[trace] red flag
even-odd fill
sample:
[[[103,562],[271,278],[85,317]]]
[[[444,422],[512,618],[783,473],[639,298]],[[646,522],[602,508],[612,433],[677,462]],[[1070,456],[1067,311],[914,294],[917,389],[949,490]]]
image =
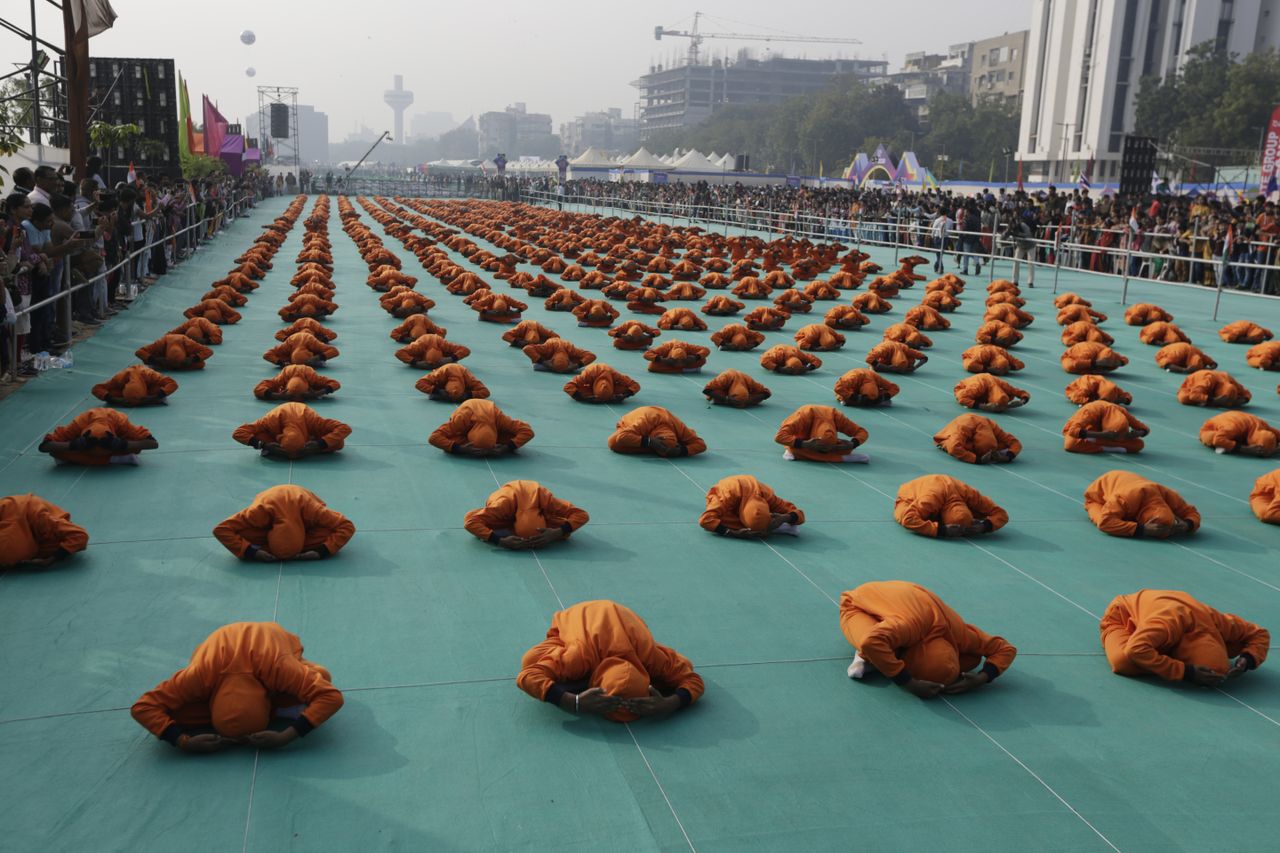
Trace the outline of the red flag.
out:
[[[136,173],[134,164],[131,160],[127,174],[127,183],[133,184],[132,183],[136,182]]]
[[[204,135],[204,149],[206,154],[215,157],[219,156],[226,134],[228,123],[207,95],[203,95]]]

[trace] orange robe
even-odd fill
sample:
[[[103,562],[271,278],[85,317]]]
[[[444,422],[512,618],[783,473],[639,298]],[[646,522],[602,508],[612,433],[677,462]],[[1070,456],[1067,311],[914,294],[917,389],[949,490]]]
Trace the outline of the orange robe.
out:
[[[533,320],[525,320],[505,331],[501,337],[506,342],[513,347],[521,347],[540,344],[560,336],[557,333]]]
[[[1202,666],[1225,675],[1233,658],[1246,654],[1250,668],[1255,668],[1266,660],[1270,639],[1269,631],[1234,615],[1217,611],[1184,592],[1145,589],[1132,594],[1117,596],[1108,606],[1100,622],[1101,641],[1114,674],[1129,676],[1151,674],[1167,681],[1183,681],[1189,667]]]
[[[1178,392],[1178,400],[1183,405],[1206,406],[1210,405],[1227,408],[1246,405],[1251,399],[1251,393],[1229,374],[1223,371],[1201,370],[1186,376]]]
[[[468,399],[487,399],[490,395],[490,390],[468,370],[460,364],[450,363],[437,368],[417,381],[415,385],[416,390],[428,395],[434,399],[458,403]]]
[[[1158,322],[1168,323],[1173,321],[1173,316],[1159,306],[1149,303],[1138,303],[1126,309],[1124,319],[1127,325],[1134,326],[1144,326]]]
[[[1068,400],[1080,406],[1097,400],[1101,400],[1126,406],[1132,403],[1132,396],[1110,380],[1095,374],[1081,376],[1065,387],[1064,392]]]
[[[236,513],[216,526],[213,531],[215,538],[234,555],[242,559],[251,559],[258,550],[265,549],[279,559],[291,559],[306,551],[317,551],[323,556],[335,555],[355,534],[355,525],[343,515],[327,507],[324,501],[308,490],[296,485],[276,485],[256,495],[250,506]]]
[[[759,331],[768,331],[779,330],[784,326],[790,315],[775,308],[759,307],[749,312],[743,316],[743,321],[749,328]]]
[[[967,349],[961,355],[963,368],[970,373],[989,373],[997,375],[1003,375],[1013,371],[1021,370],[1025,367],[1024,363],[1010,354],[1004,348],[993,345],[978,344]]]
[[[847,406],[872,406],[886,404],[899,393],[900,388],[871,369],[865,368],[855,368],[842,375],[835,384],[834,391],[837,400]]]
[[[838,288],[830,283],[825,281],[813,281],[803,289],[806,297],[812,301],[819,301],[840,300],[842,296]]]
[[[761,395],[766,399],[772,394],[765,386],[740,370],[728,369],[717,375],[704,386],[703,393],[712,403],[729,405],[741,408],[760,404],[750,398]]]
[[[953,477],[935,474],[923,476],[902,484],[898,491],[894,507],[894,518],[901,525],[917,535],[940,538],[946,535],[946,525],[955,524],[966,527],[976,521],[983,522],[989,533],[999,529],[1008,522],[1008,513],[974,488]]]
[[[839,440],[841,434],[847,435],[856,448],[868,440],[868,431],[857,424],[833,407],[821,405],[805,405],[800,407],[782,421],[773,441],[786,447],[796,459],[836,463],[844,461],[847,453],[837,452],[826,453],[799,447],[802,442],[813,439],[819,439],[829,443]]]
[[[178,391],[178,383],[171,378],[144,366],[134,365],[120,371],[105,382],[94,385],[91,392],[93,396],[110,404],[122,406],[135,406],[142,405],[151,398],[156,398],[160,401]]]
[[[544,308],[549,311],[570,311],[587,301],[585,297],[575,291],[566,288],[562,288],[544,299]]]
[[[597,688],[614,697],[640,698],[648,695],[651,687],[664,695],[678,695],[683,707],[697,700],[704,691],[704,683],[688,659],[673,649],[657,643],[643,621],[629,609],[610,600],[582,602],[555,613],[546,639],[523,654],[517,686],[535,699],[558,705],[565,693]],[[608,713],[609,718],[622,723],[636,718],[628,712],[620,710]]]
[[[86,549],[89,539],[87,531],[72,522],[69,513],[52,503],[31,493],[0,497],[0,567],[8,567],[31,560],[53,558],[64,558]]]
[[[894,341],[881,341],[870,350],[865,358],[866,363],[876,369],[886,366],[897,368],[910,369],[915,367],[917,362],[926,359],[925,354],[905,344]]]
[[[1072,304],[1080,304],[1090,308],[1093,303],[1073,292],[1067,292],[1057,296],[1053,301],[1054,307],[1060,309]]]
[[[921,300],[921,307],[928,307],[940,312],[952,312],[958,309],[963,302],[948,292],[939,290],[926,293]]]
[[[1211,358],[1192,344],[1185,342],[1175,342],[1161,347],[1155,355],[1156,364],[1166,370],[1185,373],[1201,370],[1209,370],[1216,369],[1217,363]]]
[[[622,416],[617,422],[615,431],[608,438],[608,447],[612,452],[628,454],[649,453],[649,440],[651,436],[657,437],[665,444],[677,448],[670,456],[693,456],[706,451],[707,445],[695,432],[664,407],[645,406],[634,409]]]
[[[275,377],[259,382],[254,389],[255,397],[265,400],[279,399],[301,401],[336,392],[341,386],[338,381],[322,376],[309,365],[290,364],[284,366]]]
[[[700,299],[705,295],[706,291],[702,288],[688,281],[684,281],[675,284],[667,290],[665,295],[669,301],[695,301]]]
[[[1218,333],[1222,340],[1229,343],[1257,344],[1273,339],[1273,334],[1270,330],[1249,321],[1238,321],[1226,324]]]
[[[1267,455],[1274,453],[1280,440],[1280,431],[1273,427],[1257,416],[1239,411],[1227,411],[1209,418],[1200,428],[1199,437],[1202,444],[1228,453],[1244,446],[1261,448]]]
[[[1056,316],[1056,321],[1059,326],[1063,326],[1082,321],[1099,323],[1107,321],[1107,315],[1080,304],[1072,304],[1061,309]]]
[[[1144,344],[1159,346],[1176,343],[1189,343],[1190,339],[1181,329],[1172,323],[1157,321],[1144,326],[1139,334],[1140,339]]]
[[[988,308],[998,304],[1009,304],[1021,309],[1026,304],[1026,300],[1014,294],[1005,292],[998,292],[990,295],[985,301],[985,306]]]
[[[560,373],[575,372],[595,361],[596,357],[593,353],[578,348],[564,338],[554,338],[541,344],[525,346],[522,350],[535,366],[542,366],[551,371]]]
[[[868,317],[851,305],[836,305],[827,311],[824,317],[824,324],[842,330],[856,330],[870,322]]]
[[[1265,370],[1280,370],[1280,341],[1268,341],[1252,346],[1246,354],[1246,361],[1249,366]]]
[[[1060,362],[1065,372],[1074,374],[1108,373],[1117,367],[1100,365],[1098,361],[1118,361],[1120,366],[1126,365],[1129,360],[1102,343],[1085,341],[1070,346],[1061,357]]]
[[[342,449],[346,438],[351,434],[351,427],[337,420],[322,417],[302,402],[286,402],[276,407],[255,422],[243,424],[233,432],[233,440],[256,449],[277,442],[287,453],[297,453],[310,441],[318,441],[325,452],[335,452]]]
[[[773,372],[791,375],[797,375],[821,368],[822,360],[794,346],[778,344],[770,348],[763,353],[760,359],[761,366]]]
[[[846,341],[846,337],[823,324],[808,324],[796,331],[794,337],[800,349],[812,351],[833,351],[842,348]]]
[[[407,344],[424,335],[436,335],[442,338],[447,337],[447,329],[438,325],[424,313],[409,315],[388,335],[391,339],[402,344]]]
[[[967,623],[935,594],[922,586],[903,581],[880,581],[867,583],[843,593],[840,600],[840,624],[845,637],[864,659],[878,671],[900,686],[916,678],[948,685],[980,665],[991,681],[1007,670],[1016,656],[1017,649],[999,636],[990,635]]]
[[[222,301],[234,307],[242,307],[248,302],[247,297],[237,291],[229,286],[224,285],[212,288],[201,296],[202,300],[214,299]]]
[[[337,304],[310,294],[304,294],[299,296],[277,312],[282,319],[290,322],[305,317],[318,318],[325,318],[338,310]]]
[[[1034,317],[1029,313],[1021,310],[1011,304],[1002,303],[989,307],[984,314],[982,322],[1000,321],[1019,329],[1027,327],[1034,321]]]
[[[263,355],[263,359],[278,366],[293,364],[319,366],[338,356],[339,352],[336,348],[321,341],[310,333],[305,331],[292,334],[283,342],[267,350]]]
[[[722,535],[728,530],[739,530],[746,529],[759,533],[767,532],[771,514],[789,515],[791,525],[804,524],[805,514],[792,503],[777,496],[771,488],[750,475],[735,475],[723,479],[710,488],[706,497],[706,508],[700,517],[699,524],[703,529]]]
[[[769,297],[772,291],[771,287],[764,284],[756,276],[747,276],[742,278],[736,286],[731,289],[732,293],[740,299],[765,299]]]
[[[484,507],[470,511],[465,515],[464,528],[479,539],[495,544],[508,534],[527,538],[538,534],[539,530],[559,528],[567,535],[583,526],[589,519],[587,512],[554,496],[548,489],[531,480],[517,480],[506,483],[489,496]]]
[[[1022,445],[1014,436],[1002,430],[994,420],[974,414],[960,414],[933,436],[937,447],[963,462],[978,464],[981,457],[992,451],[1008,451],[1015,456],[1021,453]]]
[[[1087,487],[1084,493],[1085,508],[1092,522],[1105,534],[1121,537],[1142,537],[1144,523],[1154,523],[1171,526],[1178,520],[1190,521],[1192,533],[1200,527],[1201,517],[1197,509],[1185,501],[1178,492],[1130,471],[1116,470],[1101,475]]]
[[[925,335],[916,327],[903,322],[893,324],[885,328],[883,335],[884,340],[900,342],[914,348],[928,348],[933,346],[934,341]]]
[[[469,356],[471,351],[463,345],[452,343],[437,335],[428,334],[418,337],[411,343],[396,351],[396,358],[408,365],[419,368],[434,369],[446,364],[459,361]]]
[[[54,458],[67,463],[85,465],[108,465],[112,458],[127,451],[110,446],[113,439],[128,442],[154,439],[149,430],[142,426],[133,424],[122,412],[106,408],[92,408],[78,415],[66,424],[57,427],[44,437],[44,441],[61,442],[74,442],[82,438],[92,444],[88,447],[50,453]]]
[[[951,322],[934,308],[928,305],[917,305],[908,310],[902,322],[925,331],[945,330],[950,328]]]
[[[190,318],[201,317],[220,325],[228,325],[237,323],[241,318],[241,314],[226,303],[216,299],[206,299],[187,309],[184,313],[184,317]]]
[[[892,310],[892,304],[875,293],[869,292],[856,294],[850,302],[853,307],[866,314],[877,314],[886,313]]]
[[[610,329],[609,334],[614,340],[614,348],[621,350],[645,350],[652,346],[653,339],[661,335],[661,331],[636,320],[630,320]]]
[[[147,365],[170,370],[199,370],[204,368],[206,360],[213,356],[213,350],[182,334],[166,334],[152,343],[138,349],[134,356]]]
[[[1259,476],[1250,495],[1250,505],[1256,516],[1263,522],[1273,524],[1280,524],[1280,468]]]
[[[710,336],[711,341],[717,348],[727,351],[748,351],[756,347],[766,339],[764,335],[741,324],[729,324]]]
[[[206,345],[218,345],[222,343],[223,335],[220,327],[203,317],[195,317],[187,320],[175,328],[170,330],[168,334],[185,335],[198,343]]]
[[[975,334],[975,342],[981,344],[988,344],[1002,347],[1007,349],[1019,343],[1023,337],[1022,333],[1012,326],[1002,321],[995,320],[984,323]]]
[[[672,340],[644,352],[644,359],[649,362],[648,371],[656,373],[675,373],[698,372],[705,363],[710,350],[705,347],[676,340]]]
[[[429,444],[451,454],[460,444],[468,444],[487,450],[504,444],[514,451],[528,443],[534,436],[534,432],[527,423],[508,416],[491,401],[480,399],[469,399],[459,404],[448,420],[435,429],[429,437]]]
[[[1111,432],[1126,435],[1134,431],[1149,432],[1149,428],[1120,405],[1102,400],[1097,400],[1083,405],[1065,423],[1062,429],[1065,451],[1076,453],[1102,453],[1106,447],[1119,447],[1130,453],[1140,452],[1145,446],[1141,436],[1111,439],[1085,437],[1085,432]]]
[[[665,311],[658,319],[656,324],[660,329],[667,330],[690,331],[705,331],[707,327],[706,323],[695,313],[690,308],[673,308]]]
[[[302,318],[279,330],[275,334],[275,340],[283,342],[291,335],[300,332],[308,332],[318,339],[325,343],[331,343],[337,338],[337,334],[312,318]]]
[[[426,313],[434,307],[434,301],[424,295],[411,290],[399,288],[394,288],[380,300],[381,307],[392,316],[399,319],[403,319],[415,314]]]
[[[273,710],[305,704],[307,709],[291,724],[300,737],[326,721],[343,706],[343,694],[332,685],[328,670],[302,657],[303,648],[298,637],[273,622],[239,622],[218,628],[195,650],[188,665],[140,697],[130,710],[135,720],[153,734],[177,747],[182,736],[210,727],[225,737],[242,737],[268,728]]]
[[[564,391],[572,398],[583,402],[598,403],[607,403],[616,402],[634,395],[640,390],[640,385],[635,380],[604,363],[594,362],[564,384]]]
[[[712,316],[730,316],[738,313],[745,307],[744,303],[729,298],[723,295],[716,295],[709,300],[701,308],[702,313]]]
[[[984,404],[1006,407],[1016,399],[1028,402],[1030,397],[1029,393],[990,373],[981,373],[961,380],[953,388],[956,401],[966,408],[975,409]]]
[[[578,325],[586,327],[598,327],[602,328],[610,326],[619,316],[619,312],[608,302],[599,298],[582,302],[572,309],[572,313],[578,320]]]
[[[812,307],[812,301],[801,291],[794,289],[786,289],[773,300],[774,306],[778,309],[788,313],[808,313]]]
[[[1097,342],[1110,347],[1114,342],[1113,337],[1090,321],[1082,320],[1067,325],[1063,328],[1060,338],[1063,345],[1069,347],[1080,342]]]

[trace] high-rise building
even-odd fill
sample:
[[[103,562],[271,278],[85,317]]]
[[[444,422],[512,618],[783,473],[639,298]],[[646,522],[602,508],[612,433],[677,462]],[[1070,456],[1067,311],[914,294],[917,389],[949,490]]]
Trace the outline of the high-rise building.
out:
[[[588,112],[560,125],[560,134],[563,152],[574,157],[592,146],[605,150],[631,153],[637,147],[639,140],[639,121],[630,117],[623,118],[621,108],[610,108],[604,111]]]
[[[423,113],[415,113],[410,118],[409,137],[418,140],[436,137],[457,127],[458,123],[453,117],[451,113],[439,111],[432,111]]]
[[[631,84],[639,90],[640,138],[646,139],[657,131],[694,126],[708,119],[715,112],[725,106],[773,103],[795,96],[820,91],[840,75],[850,75],[868,82],[884,80],[888,71],[888,62],[879,60],[838,59],[816,60],[792,58],[776,55],[763,59],[754,58],[749,50],[741,50],[735,59],[716,59],[709,64],[681,65],[665,68],[655,66]]]
[[[902,70],[888,76],[888,81],[902,91],[904,100],[915,110],[918,118],[927,121],[929,100],[939,92],[967,95],[970,81],[970,60],[972,43],[962,43],[950,46],[946,54],[922,52],[906,53]]]
[[[298,131],[299,160],[304,167],[314,163],[325,164],[330,163],[329,142],[329,122],[327,114],[319,111],[310,105],[298,105],[297,125]]]
[[[1280,46],[1280,0],[1035,0],[1029,39],[1018,151],[1028,179],[1066,182],[1091,158],[1097,159],[1092,176],[1095,181],[1114,181],[1119,173],[1124,136],[1135,128],[1135,99],[1143,77],[1165,78],[1177,72],[1193,47],[1207,41],[1228,54],[1243,55]]]
[[[176,78],[174,60],[167,59],[91,57],[89,68],[90,102],[94,120],[114,125],[135,124],[141,133],[134,141],[111,151],[97,151],[110,166],[109,182],[122,181],[131,161],[138,170],[151,176],[162,175],[181,176]],[[201,123],[200,115],[192,117],[197,125]],[[193,108],[199,110],[198,102]]]
[[[522,154],[537,153],[529,149],[547,146],[552,137],[552,121],[549,114],[528,113],[525,102],[517,102],[500,112],[496,111],[481,113],[478,122],[478,153],[482,158],[503,152],[513,159]]]
[[[1007,103],[1020,104],[1025,82],[1026,52],[1029,31],[1023,30],[972,42],[969,51],[969,93],[972,103],[977,104],[979,100],[999,98]]]

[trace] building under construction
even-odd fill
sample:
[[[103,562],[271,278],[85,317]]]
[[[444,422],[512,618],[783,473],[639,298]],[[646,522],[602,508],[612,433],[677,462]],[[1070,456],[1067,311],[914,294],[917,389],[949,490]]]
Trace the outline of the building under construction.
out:
[[[888,62],[883,60],[833,59],[815,60],[774,56],[763,59],[754,58],[748,50],[741,50],[736,59],[717,59],[708,64],[684,64],[667,68],[652,66],[649,72],[631,83],[639,90],[640,139],[646,139],[660,131],[697,125],[725,106],[774,103],[824,89],[838,76],[851,75],[865,82],[881,81],[888,75]]]

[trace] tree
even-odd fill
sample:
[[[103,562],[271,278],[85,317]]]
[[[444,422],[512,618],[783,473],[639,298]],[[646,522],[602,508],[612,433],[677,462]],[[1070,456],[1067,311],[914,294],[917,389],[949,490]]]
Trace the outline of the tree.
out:
[[[123,149],[129,142],[141,134],[140,128],[135,124],[126,124],[114,125],[101,121],[95,121],[88,126],[91,147],[105,153],[103,157],[105,168],[110,169],[113,153],[118,148]]]
[[[1250,54],[1242,58],[1217,50],[1212,40],[1192,47],[1180,72],[1163,79],[1149,77],[1142,80],[1135,106],[1137,132],[1172,145],[1256,150],[1262,132],[1274,107],[1280,100],[1280,55],[1274,50]]]
[[[219,158],[201,154],[192,154],[183,158],[181,166],[183,177],[188,180],[200,180],[225,173],[227,169],[226,163]]]

